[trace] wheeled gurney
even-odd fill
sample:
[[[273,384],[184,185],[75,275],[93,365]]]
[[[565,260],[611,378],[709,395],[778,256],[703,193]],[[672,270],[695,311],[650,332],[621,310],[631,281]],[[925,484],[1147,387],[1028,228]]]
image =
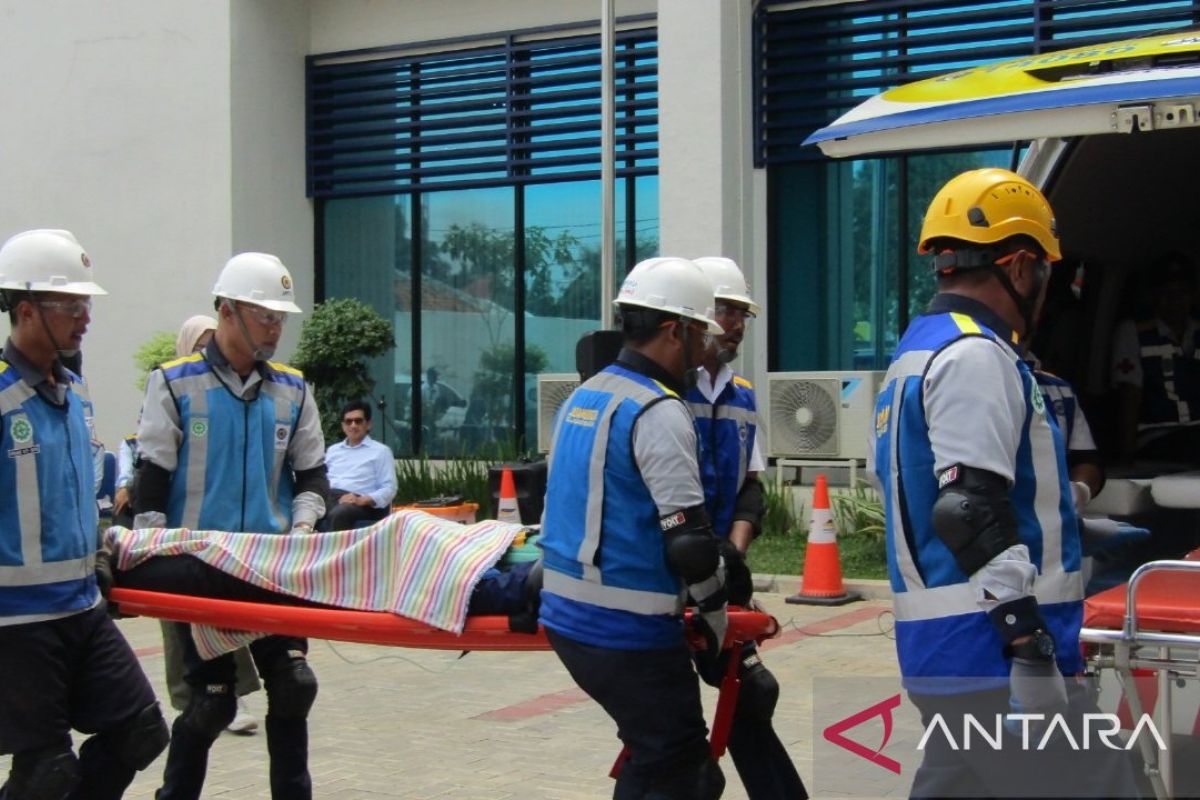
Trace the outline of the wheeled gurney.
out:
[[[1089,664],[1097,670],[1113,668],[1123,685],[1131,716],[1135,721],[1151,711],[1156,729],[1163,735],[1166,748],[1161,753],[1152,737],[1140,736],[1138,742],[1147,774],[1158,798],[1175,797],[1173,756],[1171,746],[1173,683],[1181,678],[1200,679],[1200,549],[1179,560],[1152,561],[1136,569],[1127,584],[1113,587],[1086,599],[1081,640],[1092,647],[1088,655]],[[1151,701],[1149,710],[1137,688],[1136,671],[1153,673],[1156,679],[1157,703]]]

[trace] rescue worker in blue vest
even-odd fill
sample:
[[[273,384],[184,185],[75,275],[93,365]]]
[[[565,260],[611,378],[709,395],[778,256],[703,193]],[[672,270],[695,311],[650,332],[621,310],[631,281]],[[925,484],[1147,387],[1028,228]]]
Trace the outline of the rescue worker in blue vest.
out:
[[[107,562],[97,562],[97,511],[91,447],[92,407],[81,379],[61,366],[61,356],[77,353],[90,322],[91,296],[107,294],[93,279],[89,258],[71,232],[60,230],[32,230],[12,236],[0,249],[0,310],[8,311],[12,332],[0,355],[0,467],[0,754],[12,754],[11,769],[0,795],[4,800],[61,800],[65,798],[120,798],[135,776],[167,746],[168,730],[152,689],[134,653],[108,615],[101,594],[112,582]],[[71,728],[90,735],[75,755],[72,749]]]
[[[684,634],[680,591],[685,587],[698,605],[699,628],[714,653],[721,649],[727,627],[725,568],[705,505],[696,457],[696,434],[684,401],[686,374],[700,365],[708,336],[723,333],[712,317],[712,286],[698,266],[682,258],[654,258],[638,263],[625,279],[616,301],[625,343],[616,361],[579,386],[559,411],[551,446],[543,526],[544,574],[540,618],[552,647],[579,686],[613,718],[630,757],[622,766],[612,797],[622,800],[716,800],[724,790],[725,778],[709,750],[698,681]]]
[[[1079,645],[1083,591],[1080,573],[1080,538],[1067,470],[1064,441],[1021,350],[1042,305],[1051,264],[1062,257],[1050,204],[1032,184],[1011,171],[993,168],[968,171],[949,181],[934,197],[923,224],[917,252],[931,255],[938,291],[925,314],[914,320],[900,341],[877,402],[869,461],[884,497],[899,663],[904,685],[927,727],[939,713],[951,730],[961,730],[968,713],[987,727],[1002,719],[1006,730],[1002,748],[960,747],[938,735],[929,736],[910,793],[915,797],[1135,797],[1132,769],[1121,753],[1103,748],[1072,750],[1061,735],[1036,748],[1057,715],[1076,732],[1085,712],[1097,712],[1086,686],[1074,677],[1083,669]],[[1021,729],[1032,729],[1032,746],[1022,749]]]
[[[712,284],[716,320],[725,333],[711,338],[693,387],[686,394],[697,434],[700,470],[705,502],[727,566],[744,562],[744,554],[760,530],[764,507],[763,488],[757,477],[766,465],[761,451],[754,387],[750,381],[734,373],[729,364],[736,358],[748,321],[761,310],[751,298],[745,277],[735,261],[722,257],[695,258]],[[779,693],[779,683],[762,662],[755,642],[743,646],[739,676],[742,682],[729,740],[729,752],[750,800],[801,800],[808,795],[791,759],[771,724]],[[750,580],[735,581],[735,576],[749,577],[749,569],[727,569],[728,600],[734,605],[749,606],[753,589]],[[717,686],[724,671],[719,663],[716,669],[700,669],[701,676]]]
[[[1196,278],[1193,262],[1185,254],[1174,252],[1161,257],[1150,268],[1151,314],[1142,319],[1121,321],[1114,332],[1111,379],[1117,394],[1118,456],[1126,460],[1132,458],[1178,462],[1193,465],[1200,463],[1200,347],[1200,321],[1194,313]]]
[[[232,531],[307,534],[324,514],[328,485],[324,462],[324,443],[315,401],[300,372],[271,360],[288,314],[298,313],[290,273],[276,256],[260,253],[242,253],[228,260],[213,289],[218,320],[216,334],[203,351],[167,362],[149,376],[138,433],[140,460],[134,494],[135,527],[168,526]],[[317,692],[317,679],[306,661],[307,639],[270,635],[249,645],[268,696],[266,727],[272,797],[276,800],[306,800],[312,792],[308,764],[307,717]],[[211,744],[237,713],[233,654],[206,661],[199,660],[187,626],[182,626],[186,680],[192,687],[190,703],[176,721],[158,800],[194,800],[201,795]]]

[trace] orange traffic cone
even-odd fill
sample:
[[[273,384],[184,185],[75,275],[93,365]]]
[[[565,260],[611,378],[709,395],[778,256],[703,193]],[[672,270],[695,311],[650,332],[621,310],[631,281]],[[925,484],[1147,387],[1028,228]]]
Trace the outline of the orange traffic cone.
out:
[[[860,594],[847,592],[843,583],[836,533],[831,513],[826,477],[819,473],[814,487],[810,527],[800,590],[797,594],[786,598],[786,602],[796,604],[839,605],[861,599]]]
[[[505,467],[502,471],[500,485],[500,490],[497,508],[497,520],[520,525],[522,521],[520,514],[515,486],[514,476],[510,468]]]

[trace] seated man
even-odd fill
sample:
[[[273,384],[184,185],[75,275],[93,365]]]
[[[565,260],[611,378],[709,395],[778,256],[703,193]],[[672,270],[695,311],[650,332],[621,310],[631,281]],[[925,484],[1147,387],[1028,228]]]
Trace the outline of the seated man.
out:
[[[1200,460],[1200,357],[1197,347],[1200,338],[1200,323],[1194,315],[1195,270],[1191,259],[1180,253],[1170,253],[1159,259],[1149,276],[1151,288],[1151,314],[1142,319],[1121,321],[1114,333],[1111,379],[1118,394],[1118,454],[1124,461],[1133,457],[1193,464]]]
[[[346,404],[341,411],[341,423],[346,439],[328,447],[325,458],[331,490],[331,507],[325,519],[328,530],[345,530],[382,519],[388,515],[397,487],[394,458],[391,449],[368,436],[371,426],[371,406],[363,401],[353,401]]]

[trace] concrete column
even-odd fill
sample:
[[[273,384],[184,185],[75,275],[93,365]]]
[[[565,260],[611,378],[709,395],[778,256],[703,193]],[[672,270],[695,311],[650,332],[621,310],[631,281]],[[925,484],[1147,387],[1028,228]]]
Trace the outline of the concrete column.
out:
[[[766,308],[765,175],[753,169],[752,6],[750,0],[658,0],[659,55],[660,203],[661,254],[689,256],[720,255],[734,259],[747,275],[755,299]],[[766,377],[766,318],[751,323],[737,370],[759,383]]]

